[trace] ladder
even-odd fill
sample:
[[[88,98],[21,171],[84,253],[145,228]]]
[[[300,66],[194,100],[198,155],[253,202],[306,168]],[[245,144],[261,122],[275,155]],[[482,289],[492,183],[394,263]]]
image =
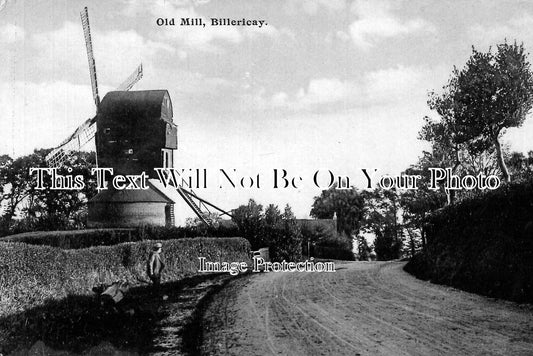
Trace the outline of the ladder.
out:
[[[180,195],[185,201],[187,204],[195,213],[201,221],[209,226],[213,226],[214,221],[210,215],[211,211],[209,210],[209,206],[221,212],[221,213],[232,217],[232,215],[211,203],[197,196],[194,192],[190,191],[178,186],[176,189]]]

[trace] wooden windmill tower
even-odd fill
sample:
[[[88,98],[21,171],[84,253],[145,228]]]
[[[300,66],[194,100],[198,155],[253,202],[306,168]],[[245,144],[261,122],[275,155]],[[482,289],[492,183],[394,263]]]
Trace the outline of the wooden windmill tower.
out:
[[[83,9],[81,16],[88,58],[93,97],[96,108],[96,116],[87,120],[45,158],[50,167],[58,167],[64,164],[72,151],[78,151],[94,137],[96,141],[97,163],[100,167],[113,168],[113,174],[138,174],[145,172],[152,178],[156,178],[154,168],[174,168],[174,153],[177,148],[177,126],[173,121],[173,110],[168,90],[129,91],[142,78],[143,72],[142,64],[114,91],[107,93],[100,103],[97,77],[87,8]],[[148,190],[116,190],[112,187],[101,191],[89,201],[89,226],[96,227],[134,226],[139,224],[174,225],[174,208],[177,200],[184,201],[205,224],[212,224],[210,207],[224,214],[229,214],[180,186],[164,188],[156,184],[155,179],[150,179]]]

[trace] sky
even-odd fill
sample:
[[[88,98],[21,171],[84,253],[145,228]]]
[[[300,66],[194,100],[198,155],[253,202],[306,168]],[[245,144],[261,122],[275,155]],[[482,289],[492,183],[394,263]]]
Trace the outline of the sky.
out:
[[[428,145],[416,138],[426,116],[437,117],[427,107],[428,91],[439,92],[446,83],[454,66],[463,67],[473,48],[484,51],[505,40],[522,42],[529,51],[533,46],[533,3],[525,1],[383,1],[305,0],[277,1],[241,0],[237,1],[181,0],[156,1],[0,0],[0,153],[16,157],[31,153],[34,149],[55,147],[84,121],[95,114],[85,47],[79,12],[88,5],[100,96],[118,86],[142,62],[145,74],[132,90],[168,89],[172,101],[179,145],[175,160],[175,167],[208,169],[209,188],[196,190],[199,195],[225,209],[232,209],[252,198],[263,204],[291,205],[298,218],[308,217],[313,200],[327,183],[327,172],[351,178],[350,185],[365,186],[362,168],[382,174],[398,174],[414,163]],[[521,128],[508,130],[502,139],[512,150],[526,152],[533,149],[533,118],[528,118]],[[232,188],[222,179],[223,188],[217,183],[221,168],[238,176],[260,176],[260,188]],[[289,175],[303,177],[297,188],[273,189],[273,169],[285,169]],[[265,20],[266,26],[210,26],[210,18]],[[206,26],[179,26],[180,18],[202,18]],[[157,26],[157,18],[175,19],[176,26]],[[317,170],[321,171],[322,187],[313,186],[312,177]]]

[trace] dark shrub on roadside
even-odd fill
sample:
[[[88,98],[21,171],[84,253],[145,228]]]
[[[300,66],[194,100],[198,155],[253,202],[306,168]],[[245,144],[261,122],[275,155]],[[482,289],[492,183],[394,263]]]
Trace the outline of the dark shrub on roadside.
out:
[[[264,226],[263,232],[265,239],[268,243],[270,255],[270,260],[280,262],[284,260],[289,261],[299,261],[302,255],[301,240],[301,234],[295,221],[290,219],[284,219],[273,225],[268,225]]]
[[[346,260],[355,260],[354,255],[350,247],[351,245],[347,236],[343,234],[338,234],[335,229],[331,224],[323,223],[320,220],[303,221],[300,225],[303,238],[303,245],[304,255],[308,254],[307,247],[311,247],[310,255],[313,257]]]
[[[301,260],[302,254],[302,236],[296,219],[289,205],[285,206],[283,214],[276,205],[270,204],[263,211],[263,206],[250,199],[247,205],[242,205],[233,211],[233,215],[232,219],[239,228],[239,235],[244,237],[250,242],[252,249],[257,250],[264,247],[269,247],[270,260],[280,262],[284,260],[289,261],[297,261]]]
[[[356,259],[352,251],[342,248],[331,247],[323,246],[314,246],[311,250],[311,256],[314,257],[328,259],[345,260],[352,261]]]
[[[533,302],[533,181],[509,184],[498,189],[446,207],[432,214],[426,221],[426,231],[427,245],[423,255],[418,256],[410,261],[405,269],[422,278],[430,279],[434,282],[451,285],[469,291],[521,302]]]
[[[422,253],[417,253],[410,259],[404,268],[404,270],[412,274],[416,275],[419,279],[428,280],[431,278],[429,271],[430,271],[427,259],[426,254]]]

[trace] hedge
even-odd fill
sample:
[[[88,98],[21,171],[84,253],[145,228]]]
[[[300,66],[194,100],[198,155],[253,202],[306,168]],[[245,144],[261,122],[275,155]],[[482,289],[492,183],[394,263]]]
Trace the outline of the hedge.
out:
[[[520,302],[533,302],[533,182],[526,182],[509,184],[498,189],[444,208],[432,214],[426,221],[427,246],[422,255],[418,255],[406,265],[406,270],[423,279],[430,279],[434,282],[453,286],[465,290],[490,296],[508,299]]]
[[[319,258],[333,259],[340,260],[345,260],[352,261],[356,259],[353,252],[344,248],[331,247],[325,246],[317,246],[319,245],[311,247],[312,256]]]
[[[146,276],[146,261],[154,241],[132,242],[110,246],[101,246],[75,250],[66,250],[45,246],[37,246],[13,242],[0,243],[0,316],[22,310],[29,307],[41,304],[49,298],[58,299],[72,294],[79,295],[92,295],[92,288],[100,284],[107,284],[119,280],[127,281],[133,286],[149,282]],[[250,243],[242,238],[186,238],[182,239],[162,241],[166,268],[164,272],[162,282],[175,281],[198,273],[198,257],[205,257],[209,261],[249,261]]]
[[[228,226],[222,225],[217,228],[209,227],[173,227],[169,228],[149,225],[136,228],[129,228],[90,229],[80,230],[58,231],[43,231],[23,233],[0,238],[0,242],[21,242],[34,245],[45,245],[67,249],[75,249],[86,248],[94,246],[108,246],[126,242],[131,242],[147,240],[166,240],[186,238],[201,236],[220,237],[230,237],[239,235],[238,230],[236,226]]]
[[[35,245],[45,245],[53,247],[57,247],[67,249],[73,249],[86,248],[94,246],[106,245],[107,246],[127,242],[141,241],[136,229],[117,229],[94,229],[78,230],[56,231],[41,231],[22,233],[0,238],[0,242],[20,242]]]

